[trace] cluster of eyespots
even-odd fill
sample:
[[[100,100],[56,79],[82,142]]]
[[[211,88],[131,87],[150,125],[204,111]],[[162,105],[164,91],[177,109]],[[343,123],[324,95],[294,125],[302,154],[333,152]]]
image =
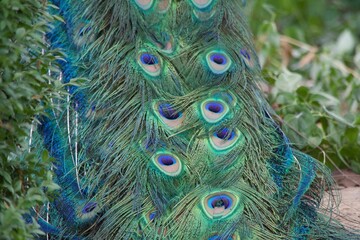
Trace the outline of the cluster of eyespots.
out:
[[[251,69],[255,66],[255,59],[252,57],[250,52],[249,51],[245,49],[241,49],[240,52],[240,56],[247,67]]]
[[[138,63],[145,73],[150,76],[155,77],[159,76],[161,74],[161,70],[162,62],[160,58],[157,55],[146,52],[143,52],[139,54],[138,59]]]
[[[231,215],[236,208],[238,204],[238,198],[233,194],[229,192],[225,191],[219,191],[221,192],[216,192],[211,194],[204,197],[202,203],[202,207],[205,213],[209,218],[214,219],[218,219],[225,218]]]
[[[212,72],[215,74],[222,74],[226,72],[231,66],[232,65],[232,61],[225,52],[213,50],[213,51],[208,52],[205,57],[206,57],[206,62],[211,72]]]
[[[241,132],[236,129],[232,130],[228,128],[224,128],[217,130],[210,134],[210,143],[211,145],[215,150],[222,151],[226,150],[234,146],[239,140],[239,139],[243,139],[244,137],[241,133]]]
[[[181,162],[177,156],[169,152],[165,151],[159,151],[152,157],[152,161],[154,165],[159,170],[163,173],[168,176],[175,177],[179,175],[182,171],[183,166]]]
[[[223,101],[219,99],[207,99],[201,103],[201,113],[203,117],[207,122],[211,123],[215,123],[221,121],[226,115],[229,111],[229,108],[227,104]]]
[[[153,107],[156,114],[161,120],[165,125],[171,129],[175,129],[181,126],[182,123],[184,119],[184,114],[174,108],[171,104],[167,103],[155,103]]]

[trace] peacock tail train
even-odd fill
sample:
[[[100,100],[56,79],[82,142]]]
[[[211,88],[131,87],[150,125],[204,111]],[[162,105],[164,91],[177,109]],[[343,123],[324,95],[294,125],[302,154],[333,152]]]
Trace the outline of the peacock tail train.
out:
[[[55,101],[56,108],[49,110],[47,117],[40,117],[31,147],[34,151],[46,148],[55,160],[53,167],[57,182],[61,187],[54,201],[32,212],[45,234],[37,239],[185,239],[233,240],[262,239],[270,240],[287,239],[360,239],[340,224],[325,215],[332,210],[331,202],[324,208],[320,204],[326,189],[330,189],[332,184],[329,171],[319,162],[293,148],[279,126],[273,119],[274,114],[257,85],[263,79],[251,36],[243,16],[245,1],[238,0],[52,0],[52,11],[65,20],[56,24],[46,38],[51,47],[61,49],[67,56],[59,62],[62,73],[51,73],[65,84],[74,78],[88,79],[80,86],[66,85],[67,99]]]

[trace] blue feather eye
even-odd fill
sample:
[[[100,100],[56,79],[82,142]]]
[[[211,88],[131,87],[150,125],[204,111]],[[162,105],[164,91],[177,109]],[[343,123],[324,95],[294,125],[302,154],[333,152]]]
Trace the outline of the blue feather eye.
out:
[[[159,112],[161,116],[169,120],[175,120],[181,117],[181,113],[175,110],[171,105],[167,103],[162,103],[164,104],[159,104]]]
[[[89,32],[91,29],[91,27],[81,27],[79,31],[79,36],[82,37],[88,33],[89,33]]]
[[[83,215],[84,214],[87,214],[93,212],[97,207],[97,203],[95,202],[90,202],[86,204],[85,205],[82,210]]]
[[[143,10],[147,10],[151,8],[154,2],[154,0],[134,0],[137,6],[141,8]]]
[[[149,220],[152,221],[154,220],[156,216],[156,212],[151,212],[149,215]]]
[[[202,10],[210,6],[210,4],[214,1],[212,0],[191,0],[192,4],[197,8]]]
[[[202,202],[203,209],[208,217],[211,218],[223,218],[228,216],[233,212],[236,207],[238,203],[238,199],[232,193],[223,191],[211,194],[207,196],[203,199],[203,204]]]
[[[142,218],[140,222],[141,227],[144,228],[150,224],[154,222],[157,217],[158,213],[157,210],[153,209],[152,209],[146,213],[143,213]]]
[[[226,114],[228,113],[229,109],[226,103],[221,100],[210,99],[205,101],[201,104],[201,112],[203,117],[206,121],[210,123],[214,123],[218,122],[223,119]]]
[[[157,211],[155,210],[153,211],[149,211],[145,216],[146,222],[149,223],[155,220],[155,219],[157,215]]]
[[[166,103],[158,103],[160,104],[155,104],[154,109],[154,110],[158,116],[162,121],[165,124],[171,129],[175,129],[181,126],[182,122],[183,122],[184,118],[183,114],[179,111],[175,110],[170,104]]]
[[[213,73],[217,74],[221,74],[225,72],[229,69],[232,64],[232,62],[230,58],[224,52],[218,51],[210,51],[206,56],[206,61],[208,66]]]
[[[240,52],[240,55],[243,61],[248,68],[253,68],[255,65],[255,60],[251,55],[246,49],[242,49]]]
[[[161,71],[161,60],[155,55],[145,52],[144,52],[139,55],[138,62],[142,69],[149,75],[155,77],[160,75]]]
[[[210,240],[219,240],[223,239],[221,236],[216,234],[217,235],[214,235],[207,239]],[[237,239],[235,235],[234,235],[231,237],[227,238],[227,240],[237,240],[238,238]]]
[[[224,112],[224,105],[220,102],[212,101],[214,102],[209,102],[205,104],[205,106],[206,110],[207,110],[214,113],[220,113]]]
[[[83,222],[93,221],[92,220],[98,215],[99,211],[99,206],[97,202],[91,201],[90,201],[81,206],[80,207],[77,212],[78,212],[79,219]]]
[[[224,140],[230,140],[234,139],[235,135],[235,132],[233,131],[228,130],[230,129],[224,128],[219,131],[215,132],[216,133],[214,135],[218,138]]]
[[[178,157],[171,153],[167,152],[158,152],[153,158],[152,160],[154,164],[160,171],[169,176],[173,177],[177,176],[181,173],[182,169],[182,164]]]
[[[215,149],[220,151],[229,149],[230,148],[238,141],[241,136],[242,140],[244,138],[240,131],[236,130],[231,130],[227,128],[224,128],[214,132],[210,137],[210,142],[212,147]]]

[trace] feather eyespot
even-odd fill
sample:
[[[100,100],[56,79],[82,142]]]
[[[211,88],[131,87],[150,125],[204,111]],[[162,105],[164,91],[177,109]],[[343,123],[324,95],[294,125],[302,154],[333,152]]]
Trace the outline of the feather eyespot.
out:
[[[149,223],[154,221],[157,215],[157,211],[155,210],[153,211],[149,211],[145,216],[146,222]]]
[[[159,112],[161,116],[169,120],[175,120],[181,117],[182,114],[174,109],[170,104],[164,103],[163,104],[159,104]]]
[[[215,15],[216,11],[213,9],[209,11],[202,11],[194,9],[193,12],[194,16],[199,20],[202,21],[206,21],[210,19]]]
[[[227,128],[223,128],[219,130],[210,135],[210,143],[213,148],[220,151],[226,150],[232,147],[237,143],[240,138],[242,139],[245,137],[237,130],[231,130]]]
[[[208,238],[208,240],[219,240],[224,239],[221,235],[217,234],[214,235]],[[232,234],[234,235],[226,239],[229,240],[240,240],[240,239],[236,234]]]
[[[236,104],[236,97],[231,93],[227,91],[223,92],[225,91],[216,91],[212,93],[212,96],[217,99],[221,99],[225,102],[231,106],[235,106]]]
[[[94,39],[94,34],[92,33],[92,29],[89,23],[83,22],[81,24],[80,22],[74,30],[73,39],[74,44],[78,47],[81,47],[92,42]]]
[[[134,0],[136,5],[143,10],[147,10],[151,8],[154,2],[154,0]]]
[[[85,205],[82,210],[83,215],[84,214],[87,214],[93,212],[97,207],[97,203],[95,202],[90,202],[86,204]]]
[[[255,60],[251,55],[246,49],[241,49],[240,51],[240,55],[243,61],[248,68],[253,68],[255,65]]]
[[[82,222],[87,222],[92,220],[98,216],[99,211],[99,207],[98,203],[93,201],[89,201],[81,206],[78,211],[79,217],[80,218]]]
[[[227,54],[221,51],[210,51],[206,56],[206,60],[207,64],[211,71],[215,74],[222,74],[228,70],[231,67],[232,63],[231,59],[227,56]]]
[[[173,154],[169,152],[158,152],[158,153],[154,155],[152,159],[153,163],[160,171],[168,176],[175,177],[179,175],[181,173],[182,169],[182,164],[178,157]]]
[[[162,52],[170,54],[173,52],[174,52],[175,46],[175,42],[174,38],[171,34],[164,32],[161,35],[161,39],[158,40],[154,39],[156,45]]]
[[[168,8],[169,9],[171,5],[171,0],[158,0],[157,9],[157,10],[159,13],[163,13],[167,12]]]
[[[150,211],[143,213],[140,223],[140,228],[145,228],[155,221],[157,217],[158,213],[153,207]]]
[[[138,58],[138,63],[143,70],[149,75],[153,77],[159,76],[161,72],[161,60],[158,56],[145,52],[144,52],[140,54]]]
[[[228,113],[229,109],[229,108],[226,103],[221,100],[209,99],[204,101],[201,105],[201,113],[203,117],[206,121],[210,123],[214,123],[218,122],[223,119],[226,114]]]
[[[79,31],[79,34],[77,34],[81,37],[82,37],[88,33],[89,33],[89,32],[91,29],[91,27],[81,27]]]
[[[237,206],[238,202],[238,200],[236,196],[229,192],[223,191],[219,192],[217,192],[209,195],[204,198],[202,203],[203,209],[206,214],[209,218],[216,219],[223,218],[229,216],[234,211]]]
[[[210,6],[213,1],[214,0],[191,0],[192,4],[197,8],[201,10],[205,9]]]
[[[150,221],[153,221],[154,220],[156,216],[156,212],[152,212],[148,215],[150,216],[148,217]]]
[[[154,105],[154,110],[159,118],[161,119],[163,123],[171,129],[175,129],[181,126],[182,122],[183,124],[184,117],[183,113],[175,109],[174,109],[172,105],[167,103],[159,103]]]

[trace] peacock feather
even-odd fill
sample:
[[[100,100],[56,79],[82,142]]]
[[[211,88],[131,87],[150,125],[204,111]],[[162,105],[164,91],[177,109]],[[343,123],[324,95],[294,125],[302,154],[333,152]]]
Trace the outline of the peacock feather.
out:
[[[64,84],[75,78],[87,79],[79,86],[67,84],[68,98],[54,102],[57,107],[49,111],[46,117],[40,118],[34,138],[32,149],[46,148],[55,160],[53,168],[57,182],[61,187],[54,201],[33,211],[46,235],[38,239],[232,239],[236,240],[257,239],[275,240],[282,239],[360,239],[324,214],[332,209],[331,203],[327,209],[320,206],[321,199],[332,183],[329,172],[321,163],[294,149],[274,119],[274,112],[265,100],[258,86],[262,78],[251,36],[243,16],[245,1],[237,0],[53,0],[53,13],[63,17],[64,22],[57,22],[46,38],[51,47],[61,49],[67,56],[59,62],[62,73],[54,73]]]

